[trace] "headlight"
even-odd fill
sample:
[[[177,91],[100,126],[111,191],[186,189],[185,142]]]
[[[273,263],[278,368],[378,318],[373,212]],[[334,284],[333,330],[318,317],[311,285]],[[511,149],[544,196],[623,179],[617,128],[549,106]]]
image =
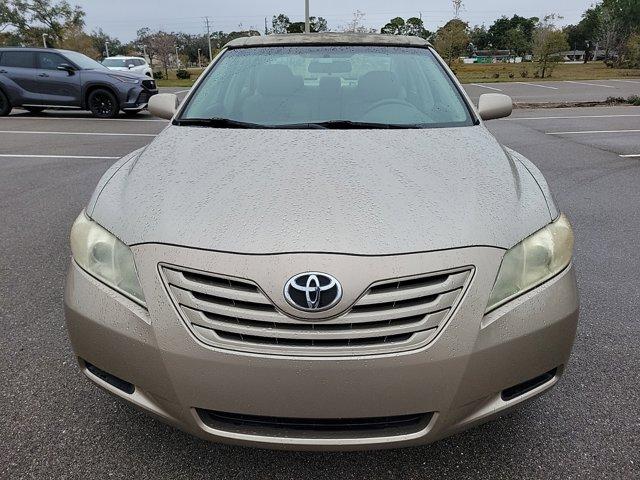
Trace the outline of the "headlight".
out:
[[[109,75],[110,77],[120,81],[124,83],[138,84],[140,80],[136,79],[131,79],[133,78],[117,75],[112,75]]]
[[[487,307],[486,313],[539,285],[559,273],[570,263],[573,251],[574,235],[568,219],[562,214],[557,220],[527,238],[509,250],[503,258]]]
[[[145,305],[145,298],[140,284],[131,250],[117,238],[88,217],[84,210],[73,224],[71,231],[71,248],[73,257],[80,267],[101,281],[140,304]]]

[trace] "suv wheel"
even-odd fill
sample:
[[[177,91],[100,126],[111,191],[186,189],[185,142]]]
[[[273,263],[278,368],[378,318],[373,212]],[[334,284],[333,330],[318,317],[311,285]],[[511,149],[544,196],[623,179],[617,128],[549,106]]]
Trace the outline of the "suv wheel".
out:
[[[32,113],[40,113],[44,111],[46,109],[42,107],[21,107],[23,108],[29,112]]]
[[[8,116],[12,109],[12,106],[7,96],[0,90],[0,116]]]
[[[110,91],[103,89],[96,89],[89,94],[88,101],[88,105],[89,109],[95,117],[102,118],[113,118],[117,116],[119,111],[119,107],[117,99]]]

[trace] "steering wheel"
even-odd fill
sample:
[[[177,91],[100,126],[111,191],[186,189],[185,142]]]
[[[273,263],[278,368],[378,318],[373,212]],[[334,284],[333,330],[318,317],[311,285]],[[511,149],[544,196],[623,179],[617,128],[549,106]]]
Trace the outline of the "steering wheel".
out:
[[[365,117],[375,110],[384,107],[388,106],[397,105],[410,108],[414,112],[423,116],[427,116],[431,122],[432,119],[431,116],[426,114],[422,112],[414,105],[404,100],[396,98],[389,98],[380,100],[371,105],[361,116],[361,118]]]
[[[389,98],[387,99],[383,99],[376,102],[369,107],[363,115],[366,115],[372,111],[379,108],[386,106],[395,105],[399,105],[412,108],[412,109],[417,110],[415,106],[405,100],[393,98]]]

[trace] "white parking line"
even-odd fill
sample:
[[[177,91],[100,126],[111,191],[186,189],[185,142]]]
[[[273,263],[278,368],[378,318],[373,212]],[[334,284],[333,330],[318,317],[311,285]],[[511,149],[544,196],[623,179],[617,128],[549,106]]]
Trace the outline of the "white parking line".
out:
[[[496,88],[487,86],[478,84],[472,84],[470,85],[475,86],[491,90],[496,91],[502,92],[501,91],[503,90]]]
[[[640,158],[640,154],[633,154],[629,155],[620,155],[620,157],[625,158]]]
[[[86,118],[78,117],[74,118],[70,117],[54,117],[48,116],[44,117],[28,116],[19,116],[19,114],[0,118],[0,121],[9,119],[14,120],[29,120],[33,121],[48,120],[53,120],[82,121],[82,122],[86,121],[129,122],[163,122],[167,124],[168,120],[158,119],[112,119],[90,118]]]
[[[38,155],[22,154],[24,155],[16,154],[0,154],[0,158],[41,158],[64,159],[94,159],[103,160],[101,159],[110,160],[116,160],[122,157],[100,156],[86,156],[64,155]]]
[[[52,132],[44,131],[22,131],[4,130],[0,130],[0,134],[20,134],[43,135],[74,135],[97,136],[123,136],[146,137],[156,137],[158,134],[125,133],[114,133],[92,132],[62,132],[50,131]]]
[[[519,84],[537,87],[548,89],[558,90],[558,87],[549,86],[525,82],[513,82]]]
[[[185,90],[182,90],[174,92],[174,94],[178,94],[188,92],[191,90],[189,89]]]
[[[566,83],[576,84],[583,85],[600,87],[607,88],[615,88],[617,87],[606,85],[598,84],[582,82],[572,81],[563,81]]]
[[[558,132],[546,132],[547,135],[569,135],[590,134],[613,133],[636,133],[640,132],[640,130],[611,130],[589,131],[580,131]]]
[[[631,80],[613,79],[609,79],[611,80],[606,80],[609,81],[618,82],[629,83],[640,84],[640,80]]]
[[[511,121],[524,120],[542,120],[565,119],[577,119],[606,118],[629,117],[640,117],[640,114],[614,114],[610,115],[594,115],[572,116],[558,116],[536,117],[514,117],[507,119]]]

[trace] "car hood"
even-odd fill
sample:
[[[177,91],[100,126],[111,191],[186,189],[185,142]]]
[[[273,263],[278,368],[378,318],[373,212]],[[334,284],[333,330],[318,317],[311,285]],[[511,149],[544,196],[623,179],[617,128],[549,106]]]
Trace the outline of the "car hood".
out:
[[[509,248],[551,221],[550,210],[543,192],[527,169],[504,150],[483,126],[457,128],[390,130],[323,130],[221,129],[169,126],[146,148],[122,160],[106,173],[86,211],[91,217],[129,245],[144,243],[162,243],[240,253],[323,252],[379,255],[426,251],[479,245]]]

